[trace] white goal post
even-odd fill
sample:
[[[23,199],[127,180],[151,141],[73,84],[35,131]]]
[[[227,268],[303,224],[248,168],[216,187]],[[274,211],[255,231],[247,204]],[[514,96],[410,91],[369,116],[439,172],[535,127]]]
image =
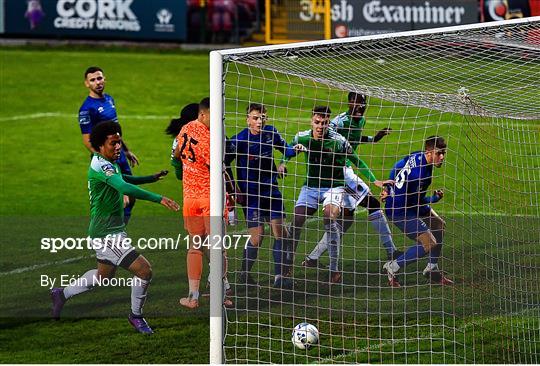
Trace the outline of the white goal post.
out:
[[[210,363],[425,363],[540,363],[540,350],[540,128],[540,16],[506,21],[360,37],[216,51],[210,53],[211,146]],[[455,280],[455,286],[428,287],[421,278],[425,258],[417,272],[407,272],[403,289],[388,288],[385,275],[378,272],[386,260],[366,213],[357,214],[349,234],[342,233],[341,261],[345,275],[339,291],[321,281],[319,273],[327,269],[308,270],[300,266],[301,260],[327,229],[320,223],[306,223],[293,268],[298,282],[289,297],[272,290],[272,238],[267,229],[253,273],[260,283],[256,291],[243,288],[237,279],[243,259],[242,248],[230,248],[228,269],[235,308],[224,309],[222,245],[225,233],[247,234],[244,225],[226,229],[223,218],[225,207],[224,168],[225,140],[246,128],[246,108],[251,102],[266,105],[270,123],[277,127],[286,142],[291,142],[298,131],[310,129],[311,109],[317,105],[332,106],[331,118],[347,110],[347,93],[352,91],[367,96],[366,129],[372,136],[383,127],[392,127],[392,133],[373,146],[361,145],[358,154],[380,180],[386,179],[395,163],[408,153],[421,149],[429,135],[444,135],[448,142],[447,161],[441,170],[434,169],[431,190],[445,188],[444,203],[434,204],[446,221],[443,267]],[[288,164],[289,176],[278,184],[285,201],[286,221],[289,226],[306,168],[297,156]],[[300,320],[315,323],[321,333],[320,346],[307,352],[295,349],[288,335]],[[414,243],[389,223],[396,246],[404,250]],[[380,190],[372,185],[374,195],[378,197]]]

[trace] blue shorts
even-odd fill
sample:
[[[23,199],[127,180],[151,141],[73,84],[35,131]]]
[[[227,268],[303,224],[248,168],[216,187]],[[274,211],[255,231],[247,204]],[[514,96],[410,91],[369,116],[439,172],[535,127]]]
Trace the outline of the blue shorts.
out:
[[[257,227],[261,226],[266,221],[285,218],[284,207],[282,196],[280,190],[273,190],[269,196],[260,196],[247,194],[245,213],[248,228]]]
[[[423,217],[412,214],[398,215],[394,215],[392,216],[388,216],[389,220],[395,225],[409,238],[413,240],[417,240],[417,237],[421,234],[429,231],[429,228],[422,218]]]

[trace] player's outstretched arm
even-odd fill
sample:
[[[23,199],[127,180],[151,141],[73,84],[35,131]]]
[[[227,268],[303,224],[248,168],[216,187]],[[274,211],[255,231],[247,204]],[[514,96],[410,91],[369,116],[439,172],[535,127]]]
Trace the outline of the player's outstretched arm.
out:
[[[126,151],[125,153],[126,157],[127,158],[129,162],[132,167],[136,165],[139,165],[139,161],[135,154],[130,151]]]
[[[292,145],[289,145],[277,130],[278,129],[273,128],[274,133],[274,137],[273,144],[274,148],[282,153],[284,156],[288,158],[295,157],[299,151],[295,149]]]
[[[160,204],[169,209],[173,211],[178,211],[180,207],[179,208],[179,204],[175,202],[175,201],[163,196],[160,202]]]
[[[161,170],[161,171],[149,176],[140,176],[126,175],[122,175],[123,180],[128,183],[136,185],[156,182],[160,180],[165,176],[168,174],[168,170]]]
[[[433,195],[430,197],[424,197],[423,199],[423,203],[429,204],[434,203],[436,203],[442,199],[444,195],[444,191],[442,190],[435,190]]]
[[[283,155],[279,165],[277,168],[277,170],[279,178],[284,178],[287,174],[287,170],[286,165],[289,160],[293,157],[297,156],[300,152],[304,151],[304,152],[308,150],[303,146],[304,145],[298,143],[298,134],[296,134],[293,140],[289,145],[290,147],[291,145],[294,151],[294,154],[291,153]]]
[[[361,138],[361,143],[376,143],[382,139],[385,136],[390,134],[392,129],[388,127],[387,127],[378,131],[376,135],[374,136],[369,136],[363,135]]]
[[[122,143],[123,149],[127,159],[128,159],[130,166],[132,166],[139,165],[139,161],[137,157],[127,146],[124,140]]]
[[[349,146],[347,152],[347,158],[357,167],[361,174],[371,182],[377,185],[378,184],[374,182],[379,182],[368,166],[352,149],[353,148]],[[381,185],[378,187],[382,187],[382,183]]]
[[[390,134],[392,129],[388,127],[386,127],[377,132],[378,133],[374,136],[373,141],[375,143],[379,141],[385,136]]]
[[[128,183],[122,179],[122,176],[118,174],[114,174],[106,179],[106,183],[115,189],[122,194],[133,197],[139,199],[160,203],[163,197],[160,195],[140,188],[133,184]]]

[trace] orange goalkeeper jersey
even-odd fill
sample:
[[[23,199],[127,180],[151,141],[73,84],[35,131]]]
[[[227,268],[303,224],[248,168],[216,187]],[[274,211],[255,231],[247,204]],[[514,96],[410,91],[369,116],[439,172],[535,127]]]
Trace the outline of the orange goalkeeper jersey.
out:
[[[177,150],[176,156],[182,160],[183,166],[183,194],[184,198],[204,198],[210,196],[210,132],[209,128],[195,119],[184,126],[176,138],[178,143],[176,148]]]

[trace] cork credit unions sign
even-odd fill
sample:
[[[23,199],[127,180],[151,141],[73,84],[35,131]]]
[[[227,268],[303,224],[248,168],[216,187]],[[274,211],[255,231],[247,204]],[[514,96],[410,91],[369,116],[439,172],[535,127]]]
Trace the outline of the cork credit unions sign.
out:
[[[161,40],[184,40],[186,35],[186,2],[177,0],[8,0],[4,0],[5,9],[5,34],[25,36],[64,38],[96,38],[119,39]]]

